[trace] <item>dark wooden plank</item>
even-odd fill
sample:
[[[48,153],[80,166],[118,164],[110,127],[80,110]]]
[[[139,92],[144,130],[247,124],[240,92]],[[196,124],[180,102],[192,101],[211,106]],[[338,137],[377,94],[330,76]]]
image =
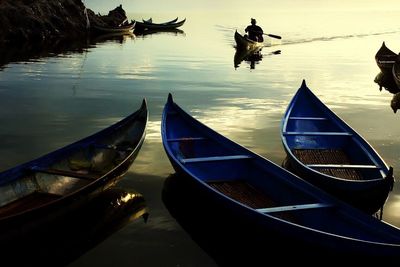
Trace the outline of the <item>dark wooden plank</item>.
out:
[[[5,217],[25,211],[37,207],[41,206],[58,199],[62,197],[61,196],[53,194],[41,192],[34,192],[30,194],[14,201],[2,207],[0,207],[0,218]]]
[[[94,175],[90,173],[74,172],[76,171],[63,170],[47,168],[48,169],[43,168],[39,168],[35,167],[36,168],[32,168],[31,171],[36,172],[50,174],[65,176],[75,178],[89,180],[90,180],[92,181],[97,179],[101,176],[97,175]]]

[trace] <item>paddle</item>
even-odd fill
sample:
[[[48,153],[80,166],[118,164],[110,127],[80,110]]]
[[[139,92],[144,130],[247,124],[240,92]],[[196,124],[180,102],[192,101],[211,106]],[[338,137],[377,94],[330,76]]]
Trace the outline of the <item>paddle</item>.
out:
[[[272,34],[268,34],[264,33],[263,34],[273,38],[280,39],[282,39],[282,37],[277,35]]]

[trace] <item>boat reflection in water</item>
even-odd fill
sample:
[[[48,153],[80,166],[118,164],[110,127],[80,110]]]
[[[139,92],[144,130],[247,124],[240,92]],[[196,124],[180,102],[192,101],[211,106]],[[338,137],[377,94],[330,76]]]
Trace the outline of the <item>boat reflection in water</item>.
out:
[[[392,73],[381,72],[375,76],[374,82],[378,84],[379,85],[379,89],[381,92],[382,88],[383,88],[394,95],[391,101],[390,105],[394,113],[396,113],[399,108],[400,110],[400,90],[397,85],[392,74]]]
[[[250,248],[254,243],[244,239],[244,228],[234,220],[229,220],[229,218],[221,209],[221,212],[215,207],[197,190],[181,176],[175,173],[170,176],[165,180],[162,192],[162,200],[169,212],[182,227],[201,248],[220,266],[253,266],[252,263],[256,263],[255,259],[257,255],[265,255],[265,252],[261,254],[255,253]]]
[[[243,61],[244,61],[250,65],[250,69],[255,69],[256,64],[259,64],[260,62],[263,58],[262,50],[257,50],[255,51],[243,49],[236,49],[236,51],[234,55],[234,68],[237,69]],[[281,53],[281,50],[276,50],[265,55],[276,55]]]
[[[209,199],[209,195],[200,189],[188,178],[175,173],[165,179],[162,191],[162,200],[169,212],[181,226],[202,249],[220,266],[258,266],[274,255],[282,255],[282,251],[289,253],[293,249],[293,245],[288,242],[282,237],[278,238],[269,236],[258,226],[256,222],[250,222],[237,216],[224,207],[215,205],[215,202]],[[283,258],[279,257],[280,262],[291,262],[293,258]],[[310,258],[302,260],[300,256],[295,260],[300,261],[309,262]],[[307,248],[297,247],[296,251]]]
[[[131,39],[135,39],[135,34],[131,33],[127,32],[129,33],[120,34],[122,33],[108,33],[100,35],[97,35],[95,36],[89,41],[94,45],[102,43],[111,42],[123,44],[124,43],[128,40]]]
[[[141,36],[143,38],[156,34],[162,34],[178,36],[179,35],[185,36],[185,32],[183,30],[179,29],[147,29],[137,33],[136,32],[137,36]]]
[[[75,260],[86,252],[100,243],[133,220],[143,218],[146,223],[148,215],[144,197],[139,193],[132,190],[127,191],[119,188],[113,187],[103,192],[86,204],[75,210],[70,211],[57,218],[50,221],[42,221],[37,225],[29,225],[29,231],[24,231],[23,235],[17,236],[11,240],[1,240],[0,245],[2,260],[4,266],[64,266]]]

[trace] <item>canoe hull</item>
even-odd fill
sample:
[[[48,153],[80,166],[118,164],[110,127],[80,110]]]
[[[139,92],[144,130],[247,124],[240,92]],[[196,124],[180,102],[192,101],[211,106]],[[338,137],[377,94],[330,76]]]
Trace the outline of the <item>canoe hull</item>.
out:
[[[101,192],[117,183],[128,170],[137,156],[144,141],[148,116],[147,105],[144,99],[140,109],[119,122],[97,133],[41,157],[8,170],[0,174],[0,189],[2,193],[0,212],[0,228],[7,230],[0,233],[0,240],[6,240],[31,231],[43,223],[68,213],[90,200]],[[14,185],[18,185],[18,191],[14,190],[14,195],[10,195],[8,188]],[[91,166],[87,165],[89,161],[84,161],[83,155],[90,157]],[[71,169],[67,169],[66,162],[68,162]],[[33,189],[30,181],[35,182]]]
[[[237,49],[245,50],[246,51],[249,53],[254,52],[259,50],[264,46],[263,43],[264,42],[257,42],[249,39],[245,37],[236,31],[235,32],[234,37],[236,44]]]
[[[284,164],[285,168],[303,178],[309,182],[350,204],[369,214],[374,214],[382,208],[386,202],[392,185],[388,182],[382,181],[378,181],[374,183],[369,183],[364,186],[357,186],[357,187],[346,181],[338,181],[330,179],[321,179],[321,175],[306,169],[296,158],[289,156],[291,152],[285,149],[288,156]]]
[[[393,65],[395,63],[397,56],[398,55],[391,50],[385,45],[385,42],[383,42],[382,45],[375,55],[375,60],[377,65],[382,72],[391,74]]]
[[[137,31],[154,30],[162,30],[175,29],[180,27],[186,22],[186,18],[182,20],[177,22],[158,23],[140,22],[136,22],[136,24],[135,28]]]
[[[359,134],[336,115],[315,96],[304,82],[288,106],[281,124],[281,139],[287,155],[287,165],[291,170],[304,179],[332,194],[370,214],[377,212],[384,204],[393,186],[394,179],[389,168],[383,160],[367,141],[362,138]]]
[[[135,20],[127,25],[123,25],[119,27],[112,28],[108,27],[101,27],[103,26],[93,25],[92,28],[92,32],[96,34],[121,34],[119,35],[126,34],[133,34],[135,28],[136,22]]]
[[[247,237],[262,241],[256,244],[266,248],[275,246],[289,253],[306,259],[315,254],[315,250],[326,255],[350,256],[352,259],[374,257],[384,260],[397,257],[400,251],[400,230],[384,223],[340,201],[275,164],[219,134],[193,118],[174,103],[171,94],[164,108],[161,127],[163,146],[172,165],[181,180],[190,186],[184,186],[185,190],[192,190],[196,193],[187,192],[188,197],[193,195],[199,205],[192,204],[185,198],[176,197],[175,201],[189,206],[183,213],[191,212],[205,216],[211,215],[208,227],[221,226],[221,231],[233,224],[238,225],[234,235],[252,233]],[[241,248],[248,247],[248,243],[234,243]],[[201,224],[204,232],[209,231]],[[215,222],[222,218],[221,224]],[[293,207],[293,203],[301,204]]]

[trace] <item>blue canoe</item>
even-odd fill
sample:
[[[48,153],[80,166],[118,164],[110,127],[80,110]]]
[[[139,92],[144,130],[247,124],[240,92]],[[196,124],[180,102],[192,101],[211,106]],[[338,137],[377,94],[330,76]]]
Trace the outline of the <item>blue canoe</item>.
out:
[[[12,229],[19,231],[20,224],[25,225],[38,219],[54,216],[86,201],[113,184],[126,173],[136,157],[145,139],[145,132],[148,119],[148,111],[145,98],[139,109],[120,121],[90,136],[33,160],[0,173],[0,228],[0,240],[5,239],[7,235],[12,235]]]
[[[341,119],[316,97],[306,85],[304,79],[302,84],[288,106],[283,118],[281,128],[281,135],[283,146],[287,154],[286,167],[301,177],[332,194],[370,214],[377,212],[383,206],[394,184],[393,172],[369,143],[365,140],[353,129]]]
[[[170,94],[163,111],[161,126],[162,142],[167,155],[175,171],[187,181],[191,181],[198,191],[204,192],[204,198],[197,201],[215,206],[223,212],[228,212],[245,221],[260,234],[265,234],[264,245],[279,246],[284,242],[283,248],[288,256],[298,252],[309,257],[315,257],[315,249],[321,252],[338,256],[346,255],[356,260],[360,255],[363,259],[370,257],[385,260],[397,258],[400,253],[400,230],[335,198],[276,164],[256,154],[216,132],[192,117],[177,105]],[[290,251],[286,248],[294,247],[298,249]]]

